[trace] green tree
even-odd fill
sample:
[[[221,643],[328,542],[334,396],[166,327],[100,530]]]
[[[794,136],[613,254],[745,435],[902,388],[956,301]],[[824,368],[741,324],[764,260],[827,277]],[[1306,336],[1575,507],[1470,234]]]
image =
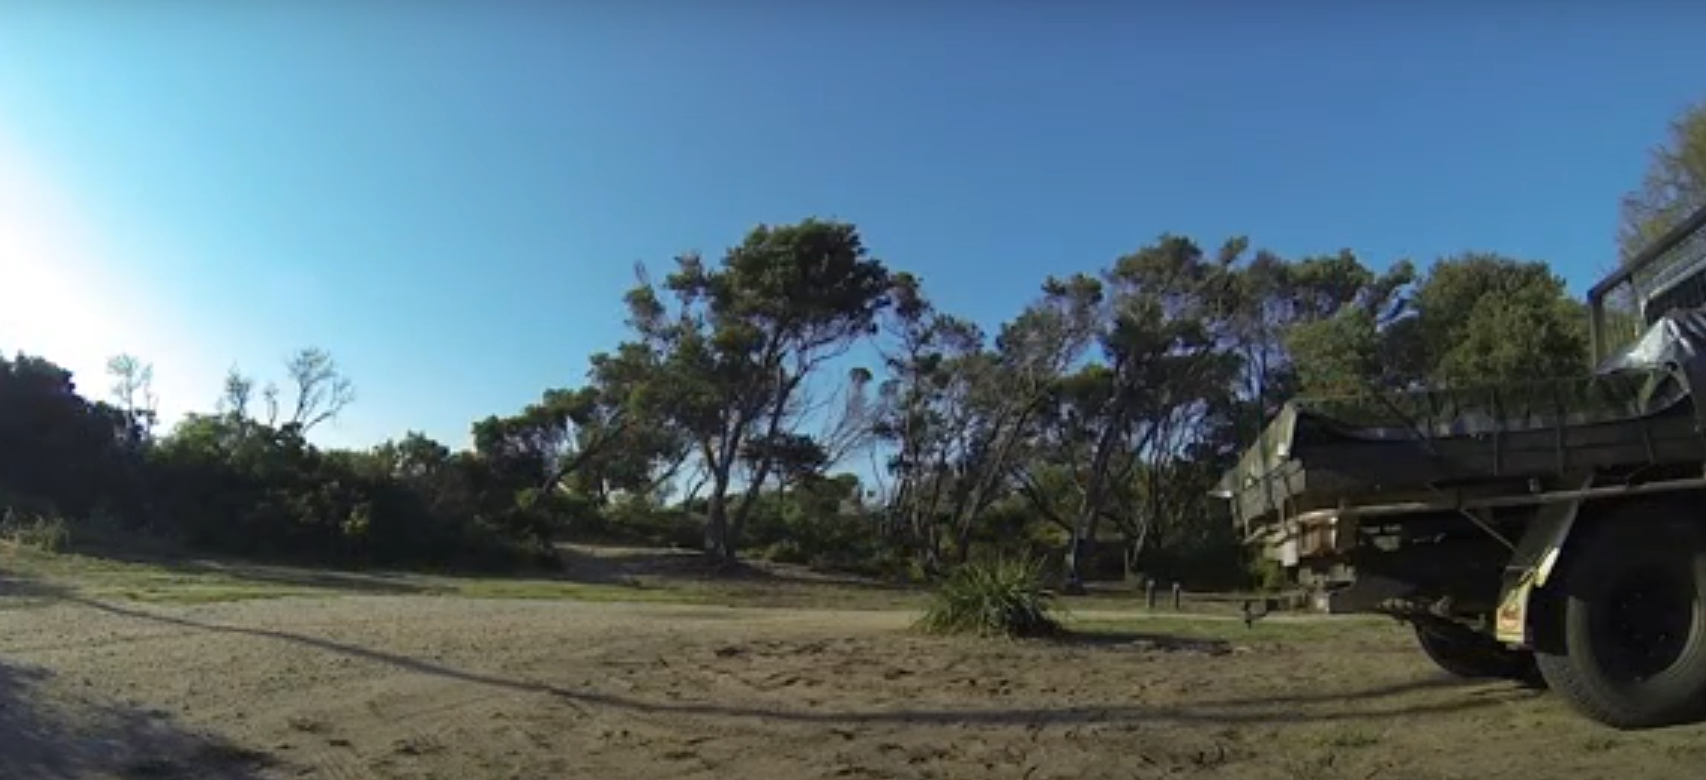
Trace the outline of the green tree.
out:
[[[1469,253],[1439,260],[1417,286],[1412,303],[1415,313],[1412,338],[1414,359],[1422,365],[1426,382],[1436,385],[1496,384],[1579,374],[1587,370],[1588,353],[1585,310],[1568,294],[1564,281],[1543,262],[1518,260],[1491,253]]]
[[[1116,381],[1110,400],[1117,412],[1105,416],[1112,427],[1103,431],[1093,472],[1094,499],[1081,509],[1069,554],[1084,555],[1095,541],[1096,523],[1105,518],[1112,521],[1125,537],[1127,568],[1131,570],[1163,517],[1176,507],[1178,492],[1161,492],[1161,482],[1176,483],[1177,463],[1188,459],[1209,415],[1223,406],[1220,400],[1238,391],[1240,354],[1236,348],[1241,298],[1237,266],[1249,245],[1242,237],[1229,240],[1212,255],[1187,238],[1166,236],[1156,244],[1120,259],[1107,274],[1115,314],[1102,343],[1103,358]]]
[[[356,399],[355,385],[327,350],[311,347],[299,350],[287,360],[285,368],[292,387],[292,407],[286,424],[295,425],[305,434],[324,422],[335,419]],[[269,387],[265,392],[274,417],[277,413],[277,390]]]
[[[1311,395],[1339,395],[1360,393],[1383,386],[1382,335],[1373,316],[1362,309],[1348,308],[1328,317],[1297,323],[1287,330],[1285,344],[1295,365],[1300,388]]]
[[[896,274],[891,292],[894,305],[882,324],[885,337],[880,347],[888,377],[880,384],[871,428],[876,439],[888,446],[887,470],[894,482],[886,491],[885,532],[908,546],[926,573],[937,573],[943,562],[943,536],[951,489],[956,480],[952,469],[961,449],[969,444],[965,434],[973,422],[972,393],[980,375],[965,369],[979,363],[986,339],[975,323],[939,311],[924,293],[919,279],[909,273]]]
[[[79,393],[71,372],[44,358],[19,354],[14,360],[0,356],[0,443],[0,515],[10,506],[26,507],[37,513],[81,519],[113,503],[128,503],[126,494],[137,454],[133,444],[142,438],[135,420],[122,410],[105,403],[87,401]]]
[[[962,355],[944,368],[959,381],[960,392],[952,399],[961,406],[955,424],[944,428],[949,437],[944,514],[951,530],[955,565],[963,565],[969,560],[973,541],[984,513],[996,502],[1012,492],[1012,473],[1064,377],[1079,365],[1097,337],[1103,320],[1103,295],[1099,281],[1081,273],[1064,279],[1049,277],[1042,286],[1042,296],[1002,327],[991,350]]]
[[[1620,218],[1617,238],[1621,260],[1627,261],[1693,212],[1706,205],[1706,103],[1698,103],[1683,110],[1672,120],[1666,140],[1651,151],[1649,165],[1639,186],[1624,195],[1620,203]]]
[[[821,367],[873,332],[878,314],[887,304],[891,276],[882,262],[869,256],[856,227],[847,223],[809,219],[794,225],[757,227],[725,255],[719,268],[710,268],[696,255],[683,256],[661,287],[675,298],[673,309],[666,305],[658,287],[645,280],[627,296],[632,320],[642,342],[661,357],[647,390],[652,408],[688,437],[708,477],[706,548],[713,556],[732,561],[737,555],[745,518],[775,464],[772,458],[747,459],[749,442],[773,442],[799,424],[796,401],[803,385]],[[744,497],[731,508],[730,494],[743,461],[746,465]]]
[[[111,358],[107,365],[108,374],[113,383],[111,387],[112,403],[127,417],[138,436],[137,444],[152,438],[158,419],[157,407],[158,399],[153,388],[153,366],[132,355],[122,354]]]
[[[1236,273],[1226,324],[1228,343],[1243,365],[1237,394],[1249,400],[1251,413],[1234,422],[1246,436],[1253,436],[1283,400],[1299,392],[1339,392],[1362,388],[1400,377],[1406,372],[1400,360],[1383,360],[1378,333],[1384,325],[1402,316],[1407,301],[1402,292],[1414,281],[1415,269],[1407,260],[1396,261],[1386,272],[1377,275],[1348,250],[1332,255],[1313,256],[1290,262],[1264,251]]]
[[[1338,277],[1329,296],[1316,296],[1318,304],[1287,325],[1281,338],[1302,390],[1314,394],[1351,394],[1377,390],[1507,383],[1578,374],[1587,368],[1586,316],[1583,307],[1569,296],[1563,280],[1543,262],[1519,260],[1492,253],[1473,252],[1440,259],[1416,282],[1407,262],[1378,277],[1338,260],[1325,265],[1305,260],[1296,267]]]

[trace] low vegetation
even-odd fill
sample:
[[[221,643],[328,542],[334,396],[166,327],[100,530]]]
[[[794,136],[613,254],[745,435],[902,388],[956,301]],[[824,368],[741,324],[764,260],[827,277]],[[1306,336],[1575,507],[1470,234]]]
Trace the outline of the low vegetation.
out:
[[[63,552],[69,549],[72,541],[69,524],[60,518],[35,516],[12,509],[6,509],[0,517],[0,538],[25,547],[51,553]]]
[[[920,627],[929,632],[944,634],[969,634],[984,637],[1031,638],[1058,635],[1063,628],[1056,615],[1055,595],[1048,586],[1042,561],[1025,558],[1001,558],[992,561],[971,563],[955,570],[938,589],[920,622]]]

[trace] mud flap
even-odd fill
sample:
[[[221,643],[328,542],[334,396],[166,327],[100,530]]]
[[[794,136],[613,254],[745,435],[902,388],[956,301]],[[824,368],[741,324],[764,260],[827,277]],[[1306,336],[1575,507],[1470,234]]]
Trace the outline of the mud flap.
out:
[[[1533,638],[1530,631],[1529,606],[1534,591],[1546,584],[1578,515],[1582,502],[1578,499],[1569,501],[1541,505],[1534,520],[1523,535],[1504,570],[1499,603],[1495,618],[1495,637],[1503,644],[1530,648]],[[1582,488],[1592,487],[1590,477]]]
[[[1530,643],[1528,632],[1527,605],[1534,586],[1533,568],[1531,569],[1513,585],[1507,582],[1496,614],[1495,627],[1495,638],[1506,645],[1528,647]]]

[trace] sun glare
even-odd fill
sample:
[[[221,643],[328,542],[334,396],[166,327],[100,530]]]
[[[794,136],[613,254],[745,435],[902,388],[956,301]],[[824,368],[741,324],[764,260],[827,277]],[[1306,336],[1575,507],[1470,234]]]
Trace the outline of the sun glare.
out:
[[[200,365],[186,342],[173,337],[172,324],[147,311],[146,290],[127,281],[122,263],[99,241],[100,230],[78,218],[74,205],[35,171],[16,145],[0,142],[0,351],[10,355],[20,351],[45,357],[74,372],[80,392],[86,397],[103,399],[110,396],[106,365],[110,357],[126,351],[154,365],[155,389],[164,423],[172,423],[187,409],[201,406],[217,392],[219,373]]]

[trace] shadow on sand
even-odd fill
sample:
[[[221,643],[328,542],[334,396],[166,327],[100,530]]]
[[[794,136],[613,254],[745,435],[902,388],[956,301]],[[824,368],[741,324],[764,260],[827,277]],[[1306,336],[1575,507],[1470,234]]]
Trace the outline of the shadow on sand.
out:
[[[694,550],[620,547],[562,543],[555,546],[561,570],[556,578],[582,583],[632,585],[647,580],[668,580],[689,582],[833,587],[837,589],[903,593],[909,591],[904,586],[851,575],[828,573],[801,566],[743,561],[721,561]]]
[[[332,570],[261,563],[234,559],[210,559],[178,552],[159,545],[130,547],[113,544],[80,546],[75,552],[94,558],[122,563],[144,565],[183,575],[217,575],[243,582],[282,587],[313,588],[378,595],[431,594],[444,588],[428,582],[413,581],[408,574],[380,571]]]
[[[407,671],[517,692],[548,695],[576,706],[609,708],[647,714],[674,714],[783,723],[835,725],[914,724],[1019,725],[1165,722],[1221,725],[1359,721],[1404,718],[1428,714],[1438,715],[1499,706],[1539,694],[1519,687],[1489,689],[1486,683],[1465,683],[1445,676],[1356,691],[1325,691],[1242,699],[1212,700],[1162,706],[1138,703],[1107,706],[836,711],[757,707],[678,701],[653,701],[544,683],[489,675],[319,637],[276,630],[203,622],[68,596],[68,600],[109,614],[201,631],[260,637],[350,657],[388,664]],[[1477,689],[1479,695],[1405,706],[1365,706],[1325,709],[1310,706],[1346,702],[1374,702],[1424,690],[1454,687]],[[1166,641],[1188,648],[1219,648],[1221,643],[1144,634],[1145,641]]]
[[[225,556],[209,557],[196,556],[162,543],[134,544],[106,543],[80,544],[77,553],[97,559],[148,566],[187,576],[215,575],[244,583],[291,588],[304,588],[370,595],[435,595],[454,591],[456,579],[470,577],[486,581],[547,581],[600,586],[642,587],[664,584],[758,585],[808,592],[819,589],[850,590],[904,595],[910,592],[902,586],[851,576],[820,573],[801,567],[740,562],[723,563],[698,551],[558,544],[554,562],[527,571],[505,573],[448,571],[431,573],[402,570],[326,569],[323,564],[301,565],[252,561]]]
[[[191,777],[212,780],[251,780],[258,777],[256,770],[276,763],[265,754],[243,748],[210,736],[192,733],[175,725],[168,715],[94,701],[81,693],[48,692],[48,671],[20,665],[0,656],[0,778],[7,780],[58,780],[83,777],[158,778],[162,780]],[[3,592],[17,597],[68,598],[50,586],[6,579]]]
[[[1208,655],[1228,655],[1238,651],[1234,642],[1222,639],[1187,637],[1154,632],[1114,631],[1078,632],[1074,631],[1046,640],[1058,645],[1116,650],[1120,649]]]

